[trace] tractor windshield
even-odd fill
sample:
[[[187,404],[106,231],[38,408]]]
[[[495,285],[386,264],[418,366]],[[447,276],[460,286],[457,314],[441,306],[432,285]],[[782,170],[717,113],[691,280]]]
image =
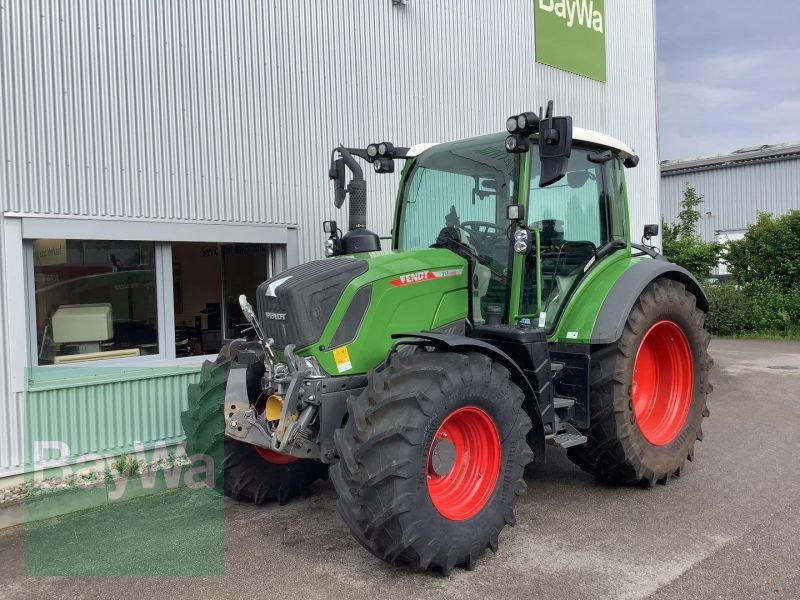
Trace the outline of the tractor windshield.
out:
[[[404,185],[397,234],[397,249],[424,249],[434,244],[443,229],[450,228],[478,259],[477,273],[483,281],[487,292],[481,295],[482,309],[491,304],[507,306],[507,295],[510,288],[512,249],[507,236],[508,222],[506,205],[516,202],[519,156],[507,153],[504,145],[505,135],[491,135],[473,139],[438,145],[420,155]]]

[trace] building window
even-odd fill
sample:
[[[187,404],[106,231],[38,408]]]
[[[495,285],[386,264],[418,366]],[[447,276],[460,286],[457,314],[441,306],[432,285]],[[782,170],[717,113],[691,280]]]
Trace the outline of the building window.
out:
[[[56,239],[32,240],[38,365],[60,364],[159,354],[155,246],[154,242]]]
[[[218,352],[225,340],[238,337],[248,325],[239,309],[238,296],[245,293],[252,301],[259,284],[269,277],[270,247],[266,244],[225,244],[194,242],[173,242],[172,247],[173,295],[176,338],[176,356],[200,355]]]

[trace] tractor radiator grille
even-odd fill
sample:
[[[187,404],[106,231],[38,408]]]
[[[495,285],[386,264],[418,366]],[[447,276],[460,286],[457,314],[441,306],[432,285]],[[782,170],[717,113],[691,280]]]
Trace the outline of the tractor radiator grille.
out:
[[[266,336],[274,339],[276,348],[283,349],[286,345],[293,344],[300,348],[318,341],[347,285],[354,279],[367,271],[368,266],[365,260],[347,258],[333,258],[306,263],[287,270],[262,283],[257,289],[257,304],[258,316]]]

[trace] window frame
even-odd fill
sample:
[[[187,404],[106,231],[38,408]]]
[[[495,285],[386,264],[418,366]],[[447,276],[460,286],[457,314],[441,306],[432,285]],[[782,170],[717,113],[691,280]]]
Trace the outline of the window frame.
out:
[[[188,243],[183,241],[154,241],[154,264],[156,271],[156,317],[158,325],[158,354],[125,358],[113,358],[64,364],[40,365],[38,355],[38,334],[36,318],[36,301],[33,241],[37,239],[85,239],[67,235],[61,238],[43,237],[22,239],[25,298],[27,350],[27,363],[30,368],[51,370],[82,367],[145,366],[185,366],[197,364],[214,357],[217,353],[178,357],[175,350],[175,326],[172,243]],[[204,243],[217,245],[219,249],[220,285],[219,289],[223,330],[223,344],[234,338],[225,337],[227,330],[227,311],[224,307],[225,283],[225,268],[222,247],[238,244],[260,243],[267,246],[267,254],[265,258],[265,267],[268,277],[286,266],[286,246],[267,242],[213,242]]]

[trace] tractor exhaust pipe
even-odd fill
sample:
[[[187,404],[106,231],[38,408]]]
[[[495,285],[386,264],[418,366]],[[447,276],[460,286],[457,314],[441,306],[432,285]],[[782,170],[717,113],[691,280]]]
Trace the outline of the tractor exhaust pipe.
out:
[[[348,231],[366,228],[367,210],[367,188],[362,169],[352,154],[347,148],[340,146],[334,152],[338,151],[341,157],[333,162],[329,175],[334,181],[336,194],[335,203],[336,208],[341,208],[345,198],[349,193],[349,218]],[[351,171],[352,177],[350,182],[345,189],[345,166]]]
[[[376,251],[380,251],[380,241],[378,235],[366,229],[367,215],[367,187],[363,171],[351,151],[340,145],[333,153],[339,152],[340,158],[332,160],[328,176],[334,181],[335,199],[335,207],[340,209],[345,199],[349,194],[349,220],[347,233],[339,240],[334,240],[333,245],[335,249],[333,255]],[[345,188],[346,175],[345,167],[351,172],[351,179]]]

